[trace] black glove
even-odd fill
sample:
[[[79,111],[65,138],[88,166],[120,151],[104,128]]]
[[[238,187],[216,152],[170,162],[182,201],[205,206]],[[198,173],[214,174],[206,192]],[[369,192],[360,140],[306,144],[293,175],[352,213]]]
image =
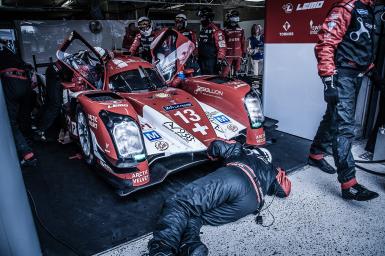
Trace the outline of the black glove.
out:
[[[334,105],[336,105],[338,102],[339,101],[338,92],[335,82],[335,78],[333,74],[332,76],[327,76],[321,77],[322,81],[324,85],[324,100],[328,103]]]

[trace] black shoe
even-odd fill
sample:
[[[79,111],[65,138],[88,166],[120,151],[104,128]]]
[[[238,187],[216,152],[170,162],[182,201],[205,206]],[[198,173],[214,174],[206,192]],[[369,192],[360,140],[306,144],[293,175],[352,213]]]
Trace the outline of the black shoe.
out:
[[[308,164],[310,165],[318,168],[324,172],[328,173],[329,174],[334,174],[336,173],[336,169],[334,168],[323,158],[319,160],[314,159],[310,157],[308,159]]]
[[[172,248],[164,243],[160,241],[150,241],[148,246],[149,252],[149,256],[174,256],[175,254]]]
[[[347,200],[367,201],[378,197],[379,195],[378,193],[369,190],[363,186],[359,184],[357,184],[347,189],[342,189],[342,197]]]
[[[20,161],[20,165],[23,167],[36,167],[38,163],[38,162],[37,158],[33,157],[29,159],[23,159]]]
[[[198,241],[196,242],[192,242],[183,244],[180,248],[179,256],[207,256],[208,254],[208,248],[202,242]]]

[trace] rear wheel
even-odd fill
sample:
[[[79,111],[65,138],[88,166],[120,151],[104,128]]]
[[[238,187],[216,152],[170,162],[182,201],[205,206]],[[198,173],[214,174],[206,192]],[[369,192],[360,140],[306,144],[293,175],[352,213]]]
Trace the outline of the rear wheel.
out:
[[[79,139],[80,144],[81,146],[83,157],[87,164],[92,165],[96,164],[95,163],[95,157],[93,153],[93,145],[90,131],[86,115],[80,106],[78,106],[77,109],[77,115],[76,119],[77,123],[77,128]]]

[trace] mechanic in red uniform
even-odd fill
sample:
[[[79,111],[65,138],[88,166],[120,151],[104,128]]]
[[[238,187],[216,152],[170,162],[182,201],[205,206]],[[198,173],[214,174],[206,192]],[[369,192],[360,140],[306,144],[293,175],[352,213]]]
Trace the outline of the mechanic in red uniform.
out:
[[[211,8],[205,7],[197,12],[199,17],[200,17],[201,21],[202,28],[199,35],[198,44],[198,61],[203,75],[209,75],[218,74],[221,68],[226,65],[225,54],[226,56],[226,44],[224,36],[223,31],[216,26],[213,22],[214,16],[215,16]]]
[[[194,75],[199,75],[200,73],[200,68],[196,60],[198,55],[198,44],[197,40],[196,33],[190,29],[187,28],[187,18],[185,14],[177,14],[175,18],[175,29],[179,32],[185,36],[191,41],[195,44],[195,48],[192,55],[187,61],[185,64],[185,68],[191,68],[195,70]]]
[[[37,160],[25,136],[25,134],[31,131],[30,115],[31,113],[32,87],[30,77],[32,67],[28,65],[9,48],[5,40],[0,39],[0,77],[8,112],[10,123],[13,133],[15,144],[22,166],[34,166],[37,164]]]
[[[224,31],[227,49],[226,54],[226,60],[228,65],[224,67],[222,72],[222,76],[227,77],[229,74],[232,66],[234,66],[234,72],[236,73],[240,71],[242,61],[246,60],[246,53],[245,40],[244,29],[240,28],[238,24],[240,20],[239,16],[239,12],[233,9],[227,16],[227,25]]]
[[[130,23],[126,29],[125,35],[123,39],[122,46],[122,48],[124,48],[128,50],[131,46],[134,41],[135,37],[138,32],[138,30],[135,25],[135,23]]]
[[[150,256],[181,255],[208,255],[208,248],[200,241],[200,229],[204,224],[216,226],[233,222],[250,214],[260,211],[264,203],[265,194],[281,197],[287,197],[291,190],[291,183],[283,170],[274,167],[271,163],[271,154],[265,149],[252,150],[244,149],[240,143],[233,141],[216,140],[212,142],[207,151],[209,158],[223,161],[224,166],[209,174],[187,185],[165,202],[157,227],[153,234],[153,238],[149,243]]]
[[[134,40],[129,50],[130,55],[138,56],[145,60],[149,62],[152,62],[152,58],[150,48],[150,46],[157,34],[153,29],[153,25],[151,20],[147,17],[143,16],[138,19],[137,24],[139,31],[136,35]]]
[[[338,180],[341,184],[342,195],[343,199],[363,201],[370,200],[378,197],[378,193],[371,191],[359,184],[356,179],[355,162],[351,150],[354,137],[356,100],[359,92],[363,76],[372,66],[374,59],[374,0],[344,0],[336,3],[329,12],[319,33],[319,40],[315,47],[315,52],[318,63],[318,72],[324,85],[324,98],[327,103],[326,112],[320,124],[310,149],[309,164],[315,166],[328,173],[333,173],[337,171],[325,161],[324,156],[327,147],[332,141],[333,158],[337,168]]]

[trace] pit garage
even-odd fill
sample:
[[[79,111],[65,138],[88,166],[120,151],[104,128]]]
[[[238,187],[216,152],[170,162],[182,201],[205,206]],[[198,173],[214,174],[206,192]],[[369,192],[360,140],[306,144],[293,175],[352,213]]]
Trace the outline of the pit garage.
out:
[[[211,255],[384,255],[385,139],[385,9],[383,1],[354,0],[350,1],[260,0],[144,1],[118,0],[42,0],[36,1],[0,0],[0,173],[0,255],[208,255],[175,250],[170,254],[149,252],[147,246],[159,230],[159,224],[169,200],[183,194],[184,189],[211,177],[224,166],[224,160],[210,156],[210,147],[215,140],[240,145],[251,161],[255,153],[286,174],[291,181],[291,194],[284,199],[267,194],[258,211],[223,225],[204,225],[197,234]],[[236,163],[241,157],[232,152]],[[360,184],[371,190],[362,192]],[[328,100],[337,97],[335,105]]]

